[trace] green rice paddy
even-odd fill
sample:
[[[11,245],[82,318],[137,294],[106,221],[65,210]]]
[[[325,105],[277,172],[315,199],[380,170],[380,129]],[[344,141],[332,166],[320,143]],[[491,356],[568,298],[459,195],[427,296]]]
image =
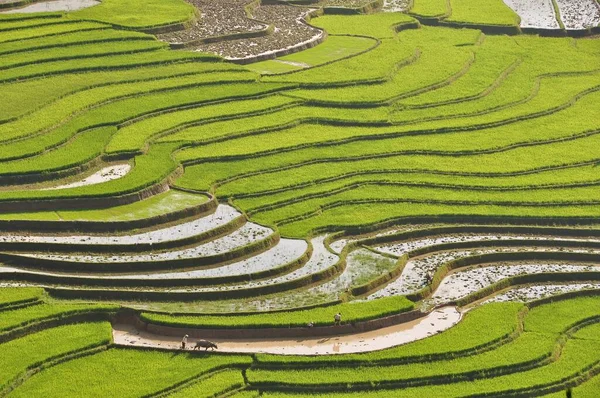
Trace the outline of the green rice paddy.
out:
[[[174,0],[102,0],[98,5],[80,10],[0,15],[0,369],[0,397],[142,396],[205,397],[446,397],[563,396],[570,387],[575,397],[600,396],[600,306],[597,240],[600,221],[600,41],[600,18],[577,30],[564,30],[567,13],[555,17],[562,29],[521,28],[523,17],[500,0],[413,0],[403,12],[381,12],[390,2],[335,1],[310,4],[319,10],[292,19],[305,2],[214,2]],[[230,332],[305,333],[308,320],[316,333],[333,328],[333,313],[343,313],[345,325],[357,332],[379,320],[429,313],[432,298],[452,276],[484,265],[459,250],[487,250],[502,258],[510,245],[493,246],[512,232],[523,246],[513,245],[520,264],[593,267],[585,272],[522,274],[482,282],[478,289],[445,304],[467,303],[458,325],[421,340],[389,348],[342,355],[286,355],[180,351],[161,346],[119,345],[110,326],[135,318],[160,330],[224,329]],[[584,290],[513,302],[485,303],[478,300],[519,287],[542,287],[561,282],[591,284]],[[429,280],[411,291],[373,299],[369,296],[420,274],[410,267],[430,261],[425,247],[441,258],[434,268],[420,270]],[[102,254],[110,272],[98,272],[86,249],[105,238]],[[426,235],[431,226],[464,228],[455,241],[443,234]],[[486,246],[468,240],[483,225],[499,228],[485,236]],[[320,33],[295,47],[288,44],[293,31]],[[208,47],[239,51],[239,60],[200,50]],[[52,262],[75,264],[73,273],[57,272]],[[157,269],[134,275],[135,264],[152,264]],[[175,45],[157,39],[166,33],[183,37]],[[277,22],[252,17],[260,7]],[[600,15],[600,6],[593,1],[588,15]],[[442,242],[460,249],[435,249]],[[169,260],[186,265],[169,269]],[[446,275],[456,257],[455,273]],[[363,255],[347,255],[360,248]]]

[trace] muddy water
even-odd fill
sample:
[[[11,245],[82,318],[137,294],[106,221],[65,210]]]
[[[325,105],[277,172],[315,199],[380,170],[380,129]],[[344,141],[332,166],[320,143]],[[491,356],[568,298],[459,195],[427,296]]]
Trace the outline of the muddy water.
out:
[[[522,27],[529,27],[549,29],[557,29],[560,27],[557,21],[552,0],[504,0],[504,3],[516,12],[519,16],[521,20],[520,25]]]
[[[118,179],[123,177],[131,171],[131,165],[127,164],[121,164],[119,165],[114,165],[106,167],[91,175],[81,180],[70,183],[42,189],[40,190],[54,190],[72,188],[91,185],[94,185]]]
[[[219,346],[218,351],[225,352],[250,353],[265,353],[289,355],[325,355],[367,352],[384,349],[420,340],[449,329],[460,321],[461,313],[454,307],[447,307],[436,310],[422,319],[369,332],[333,337],[329,336],[325,337],[283,339],[212,340]],[[178,349],[180,344],[180,337],[163,336],[139,331],[129,325],[117,324],[113,326],[113,336],[115,344],[127,346],[152,347],[167,349]]]
[[[246,223],[237,230],[228,235],[200,245],[191,248],[154,254],[132,255],[99,256],[91,255],[68,255],[24,253],[23,256],[34,258],[39,258],[63,261],[100,263],[126,262],[133,263],[133,262],[162,261],[189,258],[195,258],[225,253],[263,239],[273,233],[272,229],[253,223]]]
[[[222,226],[232,221],[242,215],[235,209],[227,205],[219,205],[214,213],[207,216],[165,228],[155,230],[136,234],[113,236],[107,235],[103,236],[87,235],[58,235],[54,236],[50,235],[22,235],[12,234],[8,235],[0,234],[0,242],[26,242],[49,243],[100,245],[127,245],[138,244],[159,243],[188,238],[201,234]]]
[[[451,273],[446,276],[432,296],[430,301],[437,305],[460,299],[498,282],[504,279],[519,275],[529,275],[545,273],[595,272],[599,267],[592,265],[572,265],[559,263],[537,264],[515,264],[507,263],[501,265],[485,266]]]
[[[598,26],[600,23],[600,4],[594,0],[579,0],[575,1],[571,0],[556,0],[556,2],[560,12],[560,16],[567,30],[575,30]]]
[[[532,285],[523,287],[511,288],[483,302],[482,304],[493,302],[506,302],[510,301],[515,302],[528,302],[548,297],[576,291],[591,290],[600,290],[600,283],[566,283],[564,284],[554,284]]]
[[[98,5],[101,1],[91,0],[55,0],[53,1],[47,1],[37,2],[28,6],[16,9],[12,9],[0,12],[2,14],[31,13],[47,12],[66,11],[74,11]]]

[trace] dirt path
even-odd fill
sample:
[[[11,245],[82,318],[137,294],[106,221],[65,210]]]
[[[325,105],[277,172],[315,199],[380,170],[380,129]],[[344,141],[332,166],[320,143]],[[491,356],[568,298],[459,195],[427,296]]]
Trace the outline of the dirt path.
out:
[[[446,330],[458,323],[462,317],[460,312],[454,307],[445,307],[434,311],[423,318],[410,322],[369,332],[333,337],[329,336],[325,337],[268,340],[264,339],[232,340],[212,340],[219,346],[218,351],[225,352],[250,353],[265,353],[295,355],[323,355],[368,352],[388,348],[422,339]],[[114,344],[128,346],[151,347],[173,350],[180,347],[180,338],[153,334],[136,330],[133,326],[125,324],[114,324],[113,329]],[[195,342],[194,338],[189,340],[189,346],[193,346]]]

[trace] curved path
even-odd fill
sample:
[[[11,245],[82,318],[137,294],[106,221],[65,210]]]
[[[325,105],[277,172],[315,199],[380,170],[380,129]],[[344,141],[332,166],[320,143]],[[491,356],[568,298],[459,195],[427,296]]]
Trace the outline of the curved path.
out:
[[[218,345],[218,350],[222,352],[249,353],[265,353],[289,355],[323,355],[356,353],[380,350],[408,343],[428,337],[446,330],[457,324],[462,319],[462,314],[454,307],[444,307],[434,311],[425,317],[409,322],[368,332],[338,336],[302,338],[272,339],[243,339],[229,340],[210,339]],[[128,324],[113,324],[113,337],[115,345],[161,348],[171,350],[180,348],[180,337],[166,336],[140,331]],[[195,343],[193,339],[189,339],[189,343],[192,348]]]

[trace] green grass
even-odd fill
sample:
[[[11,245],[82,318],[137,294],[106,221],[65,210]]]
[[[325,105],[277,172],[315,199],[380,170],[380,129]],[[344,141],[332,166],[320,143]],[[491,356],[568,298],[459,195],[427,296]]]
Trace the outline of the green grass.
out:
[[[85,323],[73,325],[61,326],[31,334],[21,338],[0,344],[0,365],[4,371],[0,373],[0,388],[4,388],[9,383],[27,371],[53,359],[87,349],[109,344],[112,339],[112,330],[108,322],[100,323]]]
[[[251,361],[250,356],[208,356],[196,357],[192,354],[151,351],[143,351],[115,348],[91,356],[80,358],[55,366],[33,376],[10,395],[17,397],[44,396],[49,397],[63,397],[83,394],[88,397],[104,397],[117,391],[120,397],[137,397],[159,392],[176,384],[212,371],[230,366],[248,366]]]
[[[244,328],[249,327],[253,328],[270,327],[304,327],[307,323],[312,321],[316,326],[333,325],[333,315],[342,311],[344,323],[362,321],[408,311],[413,308],[413,303],[402,297],[392,297],[383,299],[360,303],[347,303],[319,308],[278,313],[270,313],[251,315],[228,316],[210,315],[167,315],[151,313],[142,313],[142,319],[148,322],[165,325],[174,325],[186,327],[219,328]]]
[[[172,24],[191,20],[194,16],[195,11],[192,5],[179,0],[103,0],[100,5],[77,11],[70,14],[70,17],[99,21],[116,25],[134,28],[142,28]]]

